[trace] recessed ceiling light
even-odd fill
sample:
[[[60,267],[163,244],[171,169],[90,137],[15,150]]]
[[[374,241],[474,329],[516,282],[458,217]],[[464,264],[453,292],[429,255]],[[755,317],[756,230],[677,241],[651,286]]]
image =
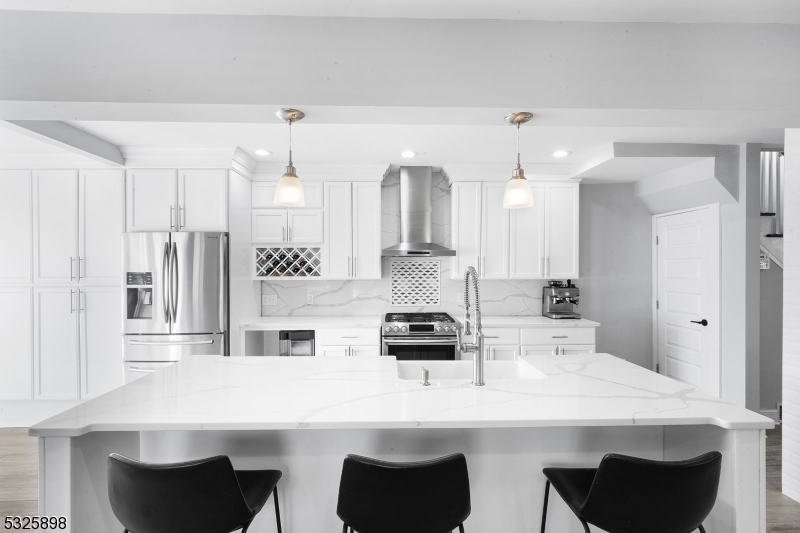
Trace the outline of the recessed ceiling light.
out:
[[[272,155],[272,152],[268,150],[263,149],[259,149],[254,152],[258,155],[265,156],[267,156]]]
[[[554,152],[553,151],[552,156],[562,158],[560,157],[565,157],[571,153],[570,151],[562,150],[558,150]]]
[[[407,151],[403,151],[401,154],[402,157],[411,158],[417,156],[418,154],[417,152],[410,150],[405,150]]]

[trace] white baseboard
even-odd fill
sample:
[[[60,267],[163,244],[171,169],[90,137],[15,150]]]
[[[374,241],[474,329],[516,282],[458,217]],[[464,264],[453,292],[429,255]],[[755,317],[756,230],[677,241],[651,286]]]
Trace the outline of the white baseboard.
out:
[[[0,402],[0,427],[29,427],[81,403],[79,400],[4,400]]]
[[[766,417],[773,419],[776,423],[780,423],[779,419],[778,410],[776,409],[762,409],[761,411],[760,409],[760,414]]]

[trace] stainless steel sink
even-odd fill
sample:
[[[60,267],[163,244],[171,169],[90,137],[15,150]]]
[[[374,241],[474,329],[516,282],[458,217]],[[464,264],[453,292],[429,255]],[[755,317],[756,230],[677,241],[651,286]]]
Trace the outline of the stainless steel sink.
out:
[[[429,378],[430,382],[449,380],[471,380],[473,376],[473,361],[397,361],[398,378],[405,380],[421,381],[423,367],[429,371]],[[515,361],[484,361],[484,376],[486,380],[543,379],[547,377],[534,367],[522,360]]]

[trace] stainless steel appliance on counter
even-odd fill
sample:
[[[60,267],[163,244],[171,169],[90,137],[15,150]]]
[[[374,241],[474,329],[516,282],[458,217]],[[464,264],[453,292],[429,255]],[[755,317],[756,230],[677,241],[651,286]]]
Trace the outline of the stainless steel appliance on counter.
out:
[[[279,332],[279,345],[278,356],[315,356],[315,330],[283,330]]]
[[[394,356],[399,360],[456,360],[460,358],[456,331],[459,325],[448,313],[387,313],[382,324],[382,355]]]
[[[228,355],[228,234],[219,232],[145,232],[123,234],[123,270],[126,280],[123,290],[124,356],[127,382],[188,355],[203,354]]]
[[[566,283],[558,281],[550,281],[548,286],[543,287],[542,308],[542,312],[543,316],[554,319],[579,319],[581,315],[574,310],[578,306],[580,293],[578,288],[568,279]]]

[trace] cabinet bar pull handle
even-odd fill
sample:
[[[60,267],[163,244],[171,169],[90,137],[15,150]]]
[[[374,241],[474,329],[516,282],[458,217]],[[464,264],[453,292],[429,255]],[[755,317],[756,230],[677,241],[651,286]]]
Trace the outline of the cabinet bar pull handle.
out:
[[[550,258],[548,255],[546,259],[547,267],[547,271],[546,275],[550,276]]]
[[[81,291],[79,288],[78,293],[78,298],[79,312],[84,312],[85,310],[85,291]]]
[[[289,226],[288,231],[288,241],[291,241],[292,239],[292,235],[291,237],[292,232],[292,228],[293,227]]]
[[[481,277],[481,266],[480,255],[476,256],[477,268],[478,272],[478,276]]]
[[[546,276],[545,265],[545,259],[543,255],[541,258],[541,270],[542,276]]]
[[[568,338],[568,336],[564,335],[560,336],[552,336],[552,338]]]
[[[285,237],[286,230],[286,226],[282,227],[282,241],[286,241],[286,235]]]
[[[483,256],[482,273],[483,271],[485,276],[486,268],[486,264],[485,266],[486,258],[487,257]]]
[[[70,259],[70,281],[73,281],[74,277],[74,257],[71,256]]]
[[[358,338],[358,336],[343,336],[340,338]]]
[[[174,219],[173,214],[174,210],[174,206],[170,205],[170,228],[173,229],[174,227]]]
[[[357,256],[354,256],[353,263],[353,277],[357,277]]]
[[[351,258],[352,257],[348,256],[348,275],[347,273],[348,278],[351,277]]]
[[[71,315],[75,311],[73,303],[74,289],[70,289],[70,311]]]
[[[78,275],[78,281],[79,281],[83,278],[85,278],[85,274],[84,259],[83,257],[79,256]]]
[[[185,228],[185,207],[183,206],[179,206],[179,212],[180,216],[179,225],[179,229],[184,228]]]
[[[498,336],[488,336],[484,335],[483,337],[486,339],[487,338],[501,338]]]

